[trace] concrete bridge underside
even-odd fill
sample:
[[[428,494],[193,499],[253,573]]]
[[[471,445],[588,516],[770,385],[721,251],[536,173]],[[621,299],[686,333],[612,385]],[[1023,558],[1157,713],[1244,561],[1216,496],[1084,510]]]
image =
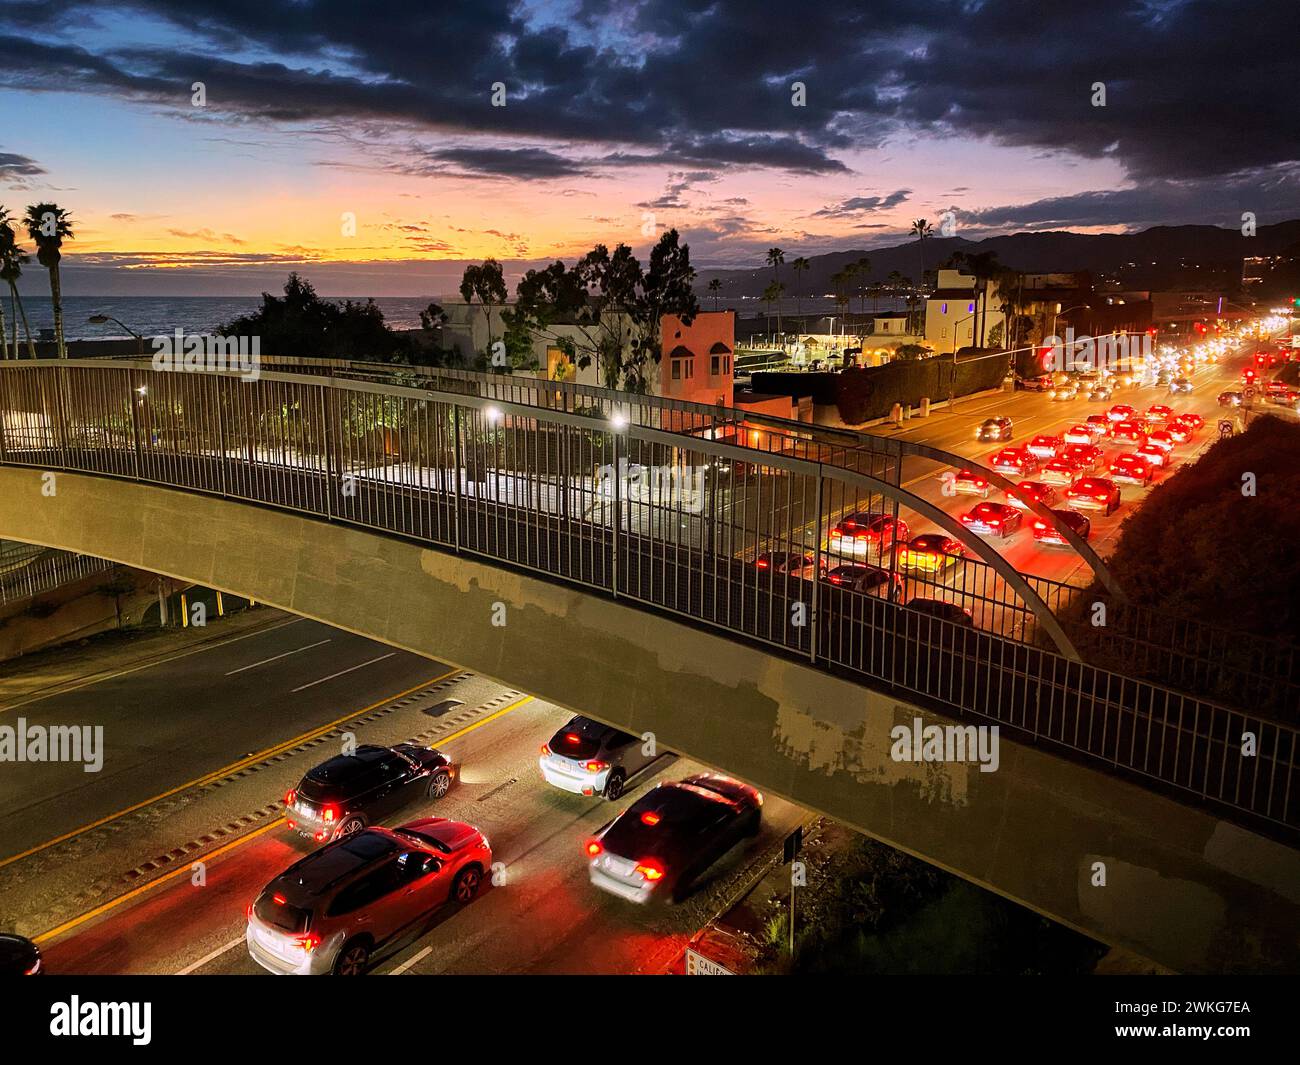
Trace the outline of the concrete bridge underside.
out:
[[[633,732],[653,732],[661,744],[731,773],[1017,901],[1078,930],[1179,971],[1294,972],[1300,965],[1300,853],[1204,811],[1003,736],[999,769],[984,774],[973,764],[899,763],[890,758],[890,730],[897,724],[951,724],[949,719],[739,642],[606,598],[399,540],[310,518],[196,494],[90,476],[59,473],[54,496],[43,495],[41,471],[0,467],[0,537],[81,552],[239,594],[408,650],[454,663]],[[506,606],[504,627],[492,624],[498,602]]]

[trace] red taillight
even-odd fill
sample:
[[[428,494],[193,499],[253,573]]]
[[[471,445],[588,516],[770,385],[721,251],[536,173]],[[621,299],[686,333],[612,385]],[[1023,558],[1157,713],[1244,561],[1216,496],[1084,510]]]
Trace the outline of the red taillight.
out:
[[[567,733],[564,738],[567,743],[572,744],[578,744],[580,741],[580,736],[575,733]]]
[[[273,902],[277,904],[282,905],[286,904],[287,900],[283,895],[277,893],[273,895]]]
[[[307,933],[297,937],[293,940],[294,945],[304,950],[304,952],[312,952],[321,942],[320,936],[314,933]]]
[[[589,858],[593,858],[599,856],[603,851],[603,846],[598,840],[590,839],[584,845],[584,851]]]
[[[251,920],[253,913],[253,905],[251,902],[246,909],[246,919]]]
[[[336,817],[336,809],[331,806],[323,808],[322,815],[323,819],[327,822],[333,822]]]
[[[661,818],[659,814],[653,811],[646,811],[641,815],[640,819],[643,824],[652,827],[656,825],[660,822]]]
[[[293,789],[289,789],[284,796],[284,804],[287,806],[292,806],[296,800],[296,791]]]
[[[544,756],[549,756],[551,752],[549,746],[543,743],[540,748],[540,753]]]
[[[769,562],[766,560],[757,560],[756,564],[758,568],[769,568]]]
[[[992,526],[997,526],[1001,524],[1000,519],[993,518],[989,518],[986,523]]]
[[[288,828],[292,829],[296,828],[296,822],[291,819],[287,819],[286,822]]]
[[[1095,497],[1097,501],[1105,502],[1109,497],[1105,494],[1099,494]]]
[[[593,760],[586,763],[586,771],[594,773],[601,772],[610,767],[606,762]]]
[[[1046,530],[1048,528],[1046,524],[1040,520],[1035,520],[1033,527],[1034,529],[1040,531]]]
[[[37,961],[32,964],[32,966],[24,971],[24,975],[31,976],[37,974],[41,967],[41,961],[38,957]]]
[[[662,869],[657,863],[647,860],[636,865],[635,871],[641,873],[647,881],[656,881],[662,878],[664,874]]]
[[[833,574],[829,576],[829,581],[832,583],[839,584],[843,583],[843,577]]]

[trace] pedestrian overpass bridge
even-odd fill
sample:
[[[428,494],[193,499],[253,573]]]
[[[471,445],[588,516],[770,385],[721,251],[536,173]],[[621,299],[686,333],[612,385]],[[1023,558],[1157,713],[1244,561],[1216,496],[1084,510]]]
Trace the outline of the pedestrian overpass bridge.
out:
[[[947,516],[900,487],[905,447],[898,442],[596,389],[448,371],[393,376],[323,365],[287,367],[250,382],[228,374],[159,372],[135,363],[61,362],[0,367],[0,537],[89,554],[239,594],[495,678],[722,768],[1115,945],[1181,971],[1295,971],[1300,910],[1300,797],[1296,796],[1296,729],[1081,662],[1055,612],[1063,594],[1017,572]],[[819,559],[839,513],[921,513],[965,542],[982,563],[956,579],[907,575],[906,595],[970,602],[980,627],[957,626],[879,597],[755,566],[760,553],[808,550]],[[922,724],[999,727],[998,769],[983,773],[975,762],[896,760],[891,730]]]

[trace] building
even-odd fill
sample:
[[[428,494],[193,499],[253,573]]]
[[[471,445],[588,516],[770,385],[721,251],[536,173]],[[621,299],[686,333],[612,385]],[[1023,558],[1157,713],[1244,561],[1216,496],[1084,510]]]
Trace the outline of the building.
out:
[[[925,308],[925,340],[940,355],[979,343],[979,329],[982,320],[984,346],[997,346],[1004,329],[1004,315],[996,304],[996,293],[991,282],[984,297],[976,291],[976,277],[951,269],[940,269],[937,276],[937,287],[927,300]]]

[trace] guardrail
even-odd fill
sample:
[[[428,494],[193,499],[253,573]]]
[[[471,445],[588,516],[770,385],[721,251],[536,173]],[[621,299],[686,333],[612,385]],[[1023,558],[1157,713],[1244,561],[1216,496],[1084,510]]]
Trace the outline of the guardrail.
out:
[[[19,602],[97,574],[110,572],[115,566],[106,560],[59,550],[41,550],[30,559],[21,563],[0,567],[0,606]]]
[[[811,549],[816,562],[825,561],[832,503],[885,513],[900,454],[894,441],[773,440],[732,412],[596,390],[529,382],[513,402],[514,380],[447,370],[436,388],[407,388],[348,378],[266,373],[255,382],[213,373],[170,373],[116,363],[0,366],[0,462],[105,475],[255,502],[410,539],[536,573],[711,628],[975,722],[996,723],[1044,747],[1288,836],[1300,827],[1295,791],[1297,731],[1286,725],[920,612],[889,598],[755,565],[758,555]],[[827,448],[838,448],[845,465],[822,462]],[[855,463],[878,471],[880,478],[851,469]]]

